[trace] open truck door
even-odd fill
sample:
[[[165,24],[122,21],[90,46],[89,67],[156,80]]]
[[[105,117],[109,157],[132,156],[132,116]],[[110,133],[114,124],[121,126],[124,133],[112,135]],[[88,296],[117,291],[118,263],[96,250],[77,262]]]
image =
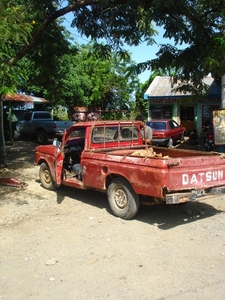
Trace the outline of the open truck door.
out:
[[[61,185],[62,177],[63,165],[64,159],[64,155],[62,150],[63,150],[65,142],[66,136],[66,131],[65,129],[63,134],[62,141],[63,142],[61,142],[57,140],[54,141],[56,146],[58,146],[59,155],[58,155],[56,159],[55,172],[56,185],[58,186]]]

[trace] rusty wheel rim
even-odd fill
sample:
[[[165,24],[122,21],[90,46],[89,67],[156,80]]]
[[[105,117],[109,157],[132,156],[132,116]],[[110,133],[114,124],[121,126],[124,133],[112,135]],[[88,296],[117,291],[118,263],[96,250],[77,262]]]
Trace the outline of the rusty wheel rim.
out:
[[[46,184],[50,184],[52,180],[51,177],[50,172],[47,170],[46,169],[43,173],[43,178],[46,183]]]
[[[114,200],[116,204],[120,209],[124,209],[127,205],[128,204],[127,197],[125,193],[122,189],[119,189],[115,191],[114,196]]]

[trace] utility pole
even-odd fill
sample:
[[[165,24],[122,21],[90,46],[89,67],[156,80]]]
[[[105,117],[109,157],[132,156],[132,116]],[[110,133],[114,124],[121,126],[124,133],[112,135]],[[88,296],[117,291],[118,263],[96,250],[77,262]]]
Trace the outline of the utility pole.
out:
[[[223,75],[221,79],[221,105],[222,103],[221,107],[222,106],[221,108],[225,108],[225,75]]]

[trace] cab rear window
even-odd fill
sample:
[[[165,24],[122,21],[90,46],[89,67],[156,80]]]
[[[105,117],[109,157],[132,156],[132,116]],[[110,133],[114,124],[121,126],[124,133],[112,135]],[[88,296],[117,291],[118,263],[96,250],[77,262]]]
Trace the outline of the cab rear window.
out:
[[[92,143],[102,143],[124,141],[133,141],[138,139],[138,129],[135,125],[125,126],[99,126],[94,128],[92,132]]]
[[[34,113],[33,118],[34,119],[51,119],[51,115],[48,113]]]

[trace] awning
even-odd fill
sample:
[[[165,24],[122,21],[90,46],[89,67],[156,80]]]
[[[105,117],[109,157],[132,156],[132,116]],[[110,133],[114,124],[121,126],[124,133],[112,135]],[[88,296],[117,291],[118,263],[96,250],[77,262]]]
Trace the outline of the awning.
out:
[[[4,98],[5,101],[15,101],[19,102],[36,103],[45,103],[49,102],[49,101],[43,98],[33,96],[22,94],[7,94]]]

